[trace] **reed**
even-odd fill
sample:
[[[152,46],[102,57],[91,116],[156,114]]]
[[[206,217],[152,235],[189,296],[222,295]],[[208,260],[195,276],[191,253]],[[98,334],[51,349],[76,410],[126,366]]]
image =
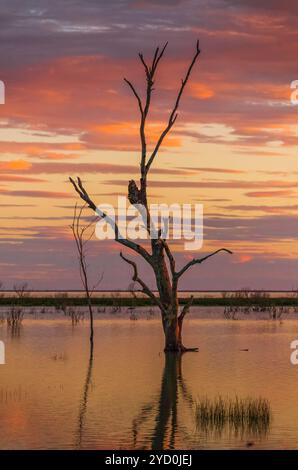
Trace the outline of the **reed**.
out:
[[[196,402],[195,407],[195,416],[197,429],[202,430],[208,433],[211,432],[221,433],[227,429],[235,434],[258,435],[262,435],[268,432],[272,418],[271,410],[269,401],[261,397],[255,399],[250,397],[240,398],[237,396],[233,399],[219,395],[213,399],[206,397],[199,398]]]
[[[71,307],[67,307],[64,313],[64,314],[71,319],[72,325],[75,325],[84,320],[84,312]]]
[[[235,320],[239,318],[239,315],[248,315],[252,313],[266,313],[269,319],[274,320],[280,320],[284,317],[292,313],[297,313],[296,309],[295,307],[281,306],[270,305],[266,306],[259,306],[255,305],[253,306],[225,306],[223,314],[226,319],[231,320]]]

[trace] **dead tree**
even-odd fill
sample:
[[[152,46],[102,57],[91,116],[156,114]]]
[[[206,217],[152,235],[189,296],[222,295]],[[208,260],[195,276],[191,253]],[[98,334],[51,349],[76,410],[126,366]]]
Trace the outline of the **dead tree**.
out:
[[[21,300],[30,296],[30,292],[29,287],[27,282],[20,282],[22,283],[18,283],[14,284],[13,288],[17,297]]]
[[[76,204],[74,210],[73,222],[70,227],[72,231],[76,245],[79,263],[80,276],[85,293],[86,298],[88,307],[90,322],[90,341],[92,348],[93,346],[94,331],[93,322],[94,318],[93,313],[92,299],[91,297],[94,290],[102,280],[102,275],[99,279],[96,284],[91,288],[88,275],[88,267],[86,257],[86,246],[92,237],[94,232],[92,229],[91,233],[87,232],[94,223],[94,220],[84,226],[81,223],[82,212],[83,212],[85,205],[78,210]]]
[[[167,122],[152,150],[148,152],[147,148],[146,127],[147,119],[150,107],[156,72],[166,49],[167,43],[161,48],[156,49],[151,63],[147,63],[142,53],[138,54],[145,72],[146,84],[146,91],[144,103],[132,82],[125,78],[124,80],[131,90],[137,102],[140,115],[140,142],[141,146],[140,163],[140,174],[139,187],[132,179],[128,185],[128,198],[131,204],[142,204],[146,213],[146,222],[151,244],[150,250],[132,240],[123,238],[115,221],[111,221],[108,216],[97,208],[95,202],[91,199],[80,178],[75,181],[69,178],[75,190],[91,209],[96,212],[99,217],[104,218],[113,228],[115,235],[115,240],[122,246],[131,250],[142,257],[151,267],[155,278],[158,295],[155,294],[139,276],[137,264],[125,255],[120,253],[121,258],[131,266],[133,271],[133,281],[140,285],[140,290],[148,296],[160,309],[165,339],[165,351],[182,352],[189,350],[196,350],[196,348],[187,349],[182,344],[182,329],[183,321],[193,301],[192,296],[180,311],[178,296],[178,284],[182,276],[193,266],[201,263],[220,252],[224,251],[231,254],[230,250],[222,248],[203,257],[193,259],[180,269],[176,269],[175,260],[168,242],[159,229],[157,238],[150,237],[152,226],[147,197],[147,184],[149,172],[165,138],[177,120],[180,101],[194,66],[200,54],[199,41],[197,41],[195,52],[185,76],[182,80],[174,105]]]

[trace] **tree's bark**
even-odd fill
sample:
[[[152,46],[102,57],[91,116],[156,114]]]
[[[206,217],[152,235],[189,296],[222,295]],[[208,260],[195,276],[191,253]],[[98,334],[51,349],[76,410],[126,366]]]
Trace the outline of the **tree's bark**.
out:
[[[164,308],[161,312],[164,335],[165,335],[165,346],[164,348],[165,352],[179,352],[183,350],[182,339],[182,323],[178,324],[178,313],[179,307],[177,291],[174,291],[165,257],[165,251],[164,244],[161,239],[152,241],[153,261],[153,267],[160,300]]]
[[[164,352],[183,352],[185,348],[182,343],[182,325],[183,324],[179,325],[177,317],[170,321],[165,320],[163,323],[165,338],[165,345]]]

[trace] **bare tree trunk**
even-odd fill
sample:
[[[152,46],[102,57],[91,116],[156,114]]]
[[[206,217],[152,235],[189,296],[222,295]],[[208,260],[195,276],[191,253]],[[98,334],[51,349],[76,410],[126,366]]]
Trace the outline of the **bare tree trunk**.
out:
[[[175,261],[167,242],[162,235],[162,231],[158,229],[158,236],[152,236],[151,216],[147,200],[147,178],[151,167],[167,135],[173,127],[178,117],[178,110],[183,93],[192,71],[200,53],[199,41],[197,41],[194,55],[179,88],[177,96],[167,122],[158,139],[149,154],[147,147],[146,123],[150,107],[155,78],[157,69],[167,47],[167,42],[162,49],[157,48],[150,63],[146,61],[140,52],[139,57],[145,72],[146,84],[146,93],[144,101],[130,80],[124,79],[136,98],[140,114],[140,139],[141,147],[139,188],[134,180],[130,180],[128,186],[128,200],[138,208],[140,204],[145,208],[146,216],[146,226],[151,242],[151,253],[144,247],[134,241],[121,237],[118,226],[110,220],[107,214],[98,209],[95,203],[90,197],[79,176],[75,182],[71,177],[70,181],[82,200],[102,219],[106,220],[112,227],[115,232],[115,241],[139,255],[153,268],[158,293],[157,297],[139,276],[136,263],[120,253],[120,257],[133,267],[133,281],[139,283],[141,292],[146,294],[160,309],[165,339],[165,351],[175,352],[193,351],[197,348],[185,348],[182,343],[182,327],[184,317],[188,311],[193,299],[191,297],[180,313],[177,290],[180,277],[193,265],[200,264],[207,259],[222,251],[232,253],[229,249],[222,248],[201,258],[191,260],[178,272],[175,268]]]
[[[178,323],[178,320],[179,319],[175,318],[169,322],[168,320],[163,321],[163,325],[165,337],[165,346],[164,351],[167,352],[183,352],[184,348],[182,342],[181,329]]]
[[[92,302],[89,291],[86,291],[86,294],[88,306],[89,315],[90,325],[90,341],[91,345],[93,345],[94,335],[93,315],[93,313]]]
[[[174,261],[171,257],[171,253],[165,240],[152,240],[153,261],[153,267],[160,299],[162,306],[161,312],[162,322],[165,339],[164,352],[183,352],[191,350],[194,351],[198,348],[185,348],[182,341],[182,330],[184,317],[188,311],[193,299],[194,298],[190,298],[188,303],[184,307],[180,315],[179,314],[179,303],[177,289],[177,280],[175,272],[175,265]],[[172,272],[172,280],[171,278],[167,264],[165,254],[167,254],[170,261],[170,265]]]

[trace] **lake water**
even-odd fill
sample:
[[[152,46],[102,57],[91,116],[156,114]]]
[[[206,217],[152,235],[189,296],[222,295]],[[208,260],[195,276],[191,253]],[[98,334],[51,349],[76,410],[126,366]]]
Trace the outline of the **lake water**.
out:
[[[295,314],[281,322],[264,319],[223,320],[220,308],[210,319],[210,309],[196,308],[185,324],[184,335],[186,346],[199,346],[199,353],[188,353],[179,358],[172,355],[165,357],[160,321],[157,316],[145,311],[136,322],[120,314],[98,314],[95,323],[95,342],[93,356],[90,356],[87,320],[73,326],[68,318],[51,313],[26,316],[20,329],[13,331],[6,326],[6,322],[0,323],[0,340],[4,341],[6,350],[6,365],[0,365],[0,449],[160,449],[164,448],[189,449],[298,449],[298,367],[290,363],[290,342],[298,338],[298,321]],[[215,398],[219,395],[231,398],[237,397],[265,398],[269,400],[271,411],[270,423],[262,428],[235,427],[226,424],[218,427],[200,426],[195,419],[195,404],[199,397]]]

